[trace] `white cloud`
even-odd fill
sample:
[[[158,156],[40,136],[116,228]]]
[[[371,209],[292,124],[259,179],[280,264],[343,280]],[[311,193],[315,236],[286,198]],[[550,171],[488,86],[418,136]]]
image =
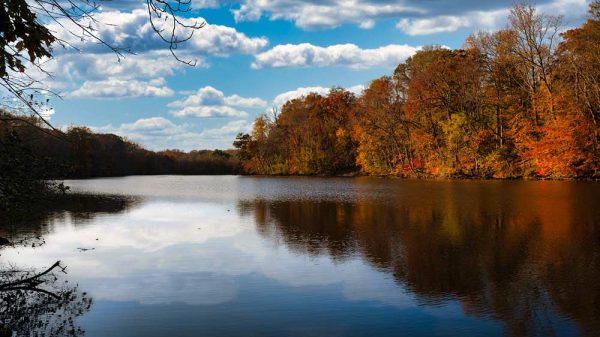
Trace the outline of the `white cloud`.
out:
[[[308,43],[279,45],[265,52],[256,55],[252,67],[256,69],[265,68],[297,67],[316,66],[320,67],[335,66],[342,66],[359,69],[362,68],[395,66],[414,54],[421,47],[415,47],[407,45],[396,45],[394,44],[372,49],[362,49],[353,44],[342,44],[325,47],[316,46]]]
[[[53,108],[47,107],[43,107],[41,110],[40,115],[46,120],[50,120],[52,116],[53,115],[55,114],[55,110]]]
[[[288,101],[298,98],[304,97],[312,93],[315,93],[320,95],[324,95],[328,93],[330,89],[325,87],[317,86],[312,87],[301,87],[290,91],[284,92],[276,96],[273,101],[273,106],[277,107],[281,107]]]
[[[297,98],[301,98],[306,96],[311,93],[315,93],[320,95],[324,95],[328,94],[331,88],[327,87],[317,86],[311,87],[301,87],[294,90],[289,91],[281,93],[274,98],[272,104],[274,107],[281,108],[286,102]],[[365,85],[356,85],[345,89],[358,95],[365,89]]]
[[[245,120],[238,120],[230,121],[222,125],[197,131],[191,125],[185,124],[176,124],[169,120],[163,117],[152,117],[139,119],[131,123],[124,123],[117,127],[110,125],[99,127],[91,127],[95,132],[108,133],[113,133],[125,137],[141,144],[153,150],[159,150],[169,148],[176,148],[184,150],[190,150],[204,148],[230,148],[235,135],[240,132],[249,132],[251,125]]]
[[[537,5],[538,13],[543,13],[551,15],[559,15],[563,16],[564,20],[564,24],[570,25],[574,23],[574,22],[578,22],[585,18],[585,16],[588,12],[588,9],[590,1],[588,0],[556,0],[543,4]]]
[[[257,21],[264,16],[272,20],[286,20],[294,22],[296,26],[305,29],[333,28],[343,24],[355,24],[364,29],[372,28],[378,20],[392,18],[399,21],[399,28],[403,28],[412,35],[421,35],[455,31],[462,28],[497,28],[507,21],[505,17],[499,18],[494,15],[502,12],[506,13],[513,2],[508,0],[492,1],[463,0],[457,1],[431,0],[427,1],[415,0],[390,1],[374,0],[329,0],[325,1],[309,0],[239,0],[240,6],[231,10],[236,21]],[[550,14],[563,14],[569,19],[581,22],[589,0],[538,0],[537,4],[540,11]],[[488,21],[497,20],[495,25]]]
[[[375,21],[371,19],[369,19],[364,21],[359,24],[359,27],[363,29],[370,29],[374,27],[375,25]]]
[[[307,29],[336,27],[344,23],[358,24],[363,28],[373,28],[375,18],[390,17],[411,14],[426,13],[416,5],[408,5],[403,2],[377,2],[365,0],[355,0],[307,1],[273,0],[269,1],[259,0],[242,0],[239,8],[231,10],[236,21],[258,21],[264,14],[272,20],[283,19],[293,21],[298,27]]]
[[[154,88],[143,83],[153,79],[158,79],[173,75],[187,66],[175,59],[168,49],[168,44],[161,40],[150,24],[147,11],[139,8],[128,11],[118,11],[113,8],[95,14],[96,21],[89,23],[95,30],[95,34],[106,43],[112,46],[130,50],[135,54],[124,53],[120,61],[110,49],[89,36],[82,39],[69,33],[68,29],[78,32],[73,23],[63,20],[47,25],[58,37],[77,49],[55,46],[54,53],[55,58],[44,63],[44,69],[52,75],[50,79],[44,74],[32,74],[36,78],[42,79],[51,89],[59,91],[72,91],[72,97],[93,97],[95,92],[104,97],[120,97],[119,93],[124,90],[112,90],[116,86],[122,88],[125,84],[125,80],[140,80],[127,96],[167,96],[173,93],[164,87]],[[181,60],[196,61],[196,67],[209,67],[206,58],[210,56],[226,57],[233,54],[253,54],[267,46],[268,40],[263,37],[250,37],[234,28],[221,25],[206,24],[203,28],[196,31],[191,39],[179,45],[176,52]],[[186,24],[205,21],[201,17],[179,18]],[[215,7],[217,2],[209,0],[199,4],[203,6]],[[154,20],[160,29],[165,20]],[[98,90],[104,83],[110,87],[103,90]],[[83,81],[87,81],[82,89],[77,88]]]
[[[91,25],[95,30],[95,34],[107,44],[139,53],[146,51],[167,49],[168,45],[161,39],[153,29],[149,20],[147,10],[138,8],[128,12],[112,10],[98,12],[95,16],[96,22],[84,23]],[[220,25],[207,24],[202,28],[194,31],[190,40],[178,46],[178,51],[189,51],[195,54],[207,54],[225,56],[235,53],[251,54],[268,45],[268,40],[263,37],[249,37],[233,28]],[[111,51],[107,47],[90,37],[82,39],[69,33],[67,29],[78,32],[74,24],[66,20],[59,20],[59,23],[49,23],[49,28],[56,32],[57,36],[71,45],[85,51],[97,53]],[[182,23],[190,25],[206,21],[201,17],[192,17],[188,18],[178,18]],[[171,22],[157,19],[154,22],[158,29],[167,29]],[[186,36],[193,31],[178,32],[181,37]],[[67,28],[61,28],[59,24]]]
[[[248,54],[254,54],[268,45],[268,39],[264,37],[257,37],[251,38],[242,33],[236,31],[234,28],[220,25],[212,25],[208,24],[196,33],[190,43],[193,47],[194,52],[225,56],[235,53]]]
[[[162,117],[150,117],[152,118],[140,119],[132,123],[128,123],[122,124],[119,130],[128,133],[137,133],[149,135],[170,135],[179,134],[185,132],[185,128],[183,126],[179,126],[168,120]]]
[[[180,108],[189,106],[206,105],[224,105],[224,93],[210,86],[206,86],[197,90],[197,92],[189,95],[186,99],[172,102],[168,104],[169,107]]]
[[[413,36],[452,32],[462,29],[467,29],[472,31],[477,30],[497,29],[507,24],[507,19],[510,13],[510,7],[490,10],[473,10],[455,15],[440,15],[422,18],[404,18],[398,21],[396,27],[407,34]],[[563,15],[567,23],[581,20],[586,10],[588,5],[586,0],[556,0],[536,6],[538,13],[543,13],[553,15]]]
[[[83,79],[90,80],[96,80],[116,77],[123,79],[145,78],[171,76],[175,74],[175,70],[185,67],[183,63],[179,62],[173,58],[169,51],[153,51],[137,55],[127,55],[119,61],[115,55],[105,54],[66,54],[60,55],[55,59],[50,61],[44,68],[63,79],[71,81]],[[196,66],[203,67],[207,66],[203,58]]]
[[[229,96],[224,98],[224,103],[231,106],[250,107],[258,107],[258,108],[266,106],[267,102],[259,98],[248,98],[242,97],[236,94],[235,95]]]
[[[248,107],[266,107],[266,102],[259,98],[248,98],[242,97],[236,94],[231,96],[225,96],[223,92],[210,86],[206,86],[199,89],[194,93],[188,96],[186,99],[169,103],[168,107],[183,107],[203,105],[215,106],[222,105]]]
[[[499,27],[504,22],[509,13],[509,9],[502,9],[488,12],[474,11],[468,12],[461,16],[450,16],[446,15],[420,19],[403,19],[398,22],[396,27],[405,33],[412,36],[419,35],[427,35],[448,32],[453,32],[463,28],[476,29],[487,29]]]
[[[280,235],[260,232],[251,215],[248,219],[234,210],[232,196],[237,197],[237,181],[232,182],[230,177],[196,177],[195,184],[179,177],[164,177],[154,183],[172,188],[148,188],[147,180],[142,180],[138,177],[128,177],[115,181],[103,181],[92,187],[93,182],[70,182],[74,189],[101,193],[106,190],[115,194],[115,184],[128,187],[126,193],[146,196],[125,213],[91,217],[85,226],[78,226],[71,216],[57,217],[51,220],[56,229],[45,236],[45,244],[40,247],[9,247],[3,250],[3,257],[18,267],[44,267],[57,256],[69,261],[69,278],[91,294],[98,300],[129,301],[145,304],[186,303],[194,305],[224,303],[236,300],[239,285],[244,285],[242,277],[259,276],[268,278],[288,287],[312,287],[335,286],[347,300],[376,302],[401,308],[418,308],[419,304],[407,289],[381,268],[377,268],[358,255],[341,260],[327,254],[302,254],[282,242]],[[77,247],[95,247],[93,251],[83,253],[77,252]],[[205,179],[214,183],[199,185],[198,179]],[[141,281],[139,275],[145,275]]]
[[[102,10],[129,10],[139,8],[140,4],[140,0],[121,0],[117,1],[103,1],[98,3]],[[209,8],[217,8],[221,5],[219,0],[192,0],[190,10],[197,10]]]
[[[116,55],[87,53],[88,54],[64,53],[44,62],[43,67],[47,73],[43,73],[35,68],[31,68],[28,75],[44,84],[54,92],[61,92],[68,95],[69,91],[78,91],[84,82],[113,81],[119,80],[121,82],[132,80],[154,81],[161,80],[165,77],[175,75],[177,70],[183,70],[187,66],[173,58],[169,51],[161,51],[157,50],[135,55],[127,55],[119,60]],[[207,67],[205,61],[201,58],[198,67]]]
[[[172,114],[180,117],[185,116],[208,117],[246,117],[248,113],[236,109],[236,107],[257,108],[263,108],[267,106],[267,102],[259,98],[248,98],[237,95],[227,96],[221,91],[210,86],[206,86],[199,89],[194,93],[182,100],[175,101],[168,104],[168,107],[179,109],[172,111]]]
[[[228,123],[221,127],[211,129],[207,129],[201,132],[200,136],[205,139],[222,139],[224,138],[233,141],[234,136],[241,132],[250,132],[250,124],[245,120],[235,120]]]
[[[145,97],[165,97],[173,95],[175,92],[166,86],[164,78],[160,78],[148,81],[130,80],[124,79],[112,78],[112,79],[96,81],[85,81],[81,87],[67,94],[67,97],[76,98],[122,98]]]
[[[248,116],[247,112],[238,110],[234,108],[227,106],[187,106],[179,110],[171,112],[174,116],[181,117],[191,116],[204,118],[211,117],[244,117]]]
[[[159,139],[169,139],[176,136],[188,133],[187,126],[185,125],[178,125],[163,117],[152,117],[148,118],[143,118],[131,123],[124,123],[117,127],[113,127],[112,125],[108,125],[101,127],[90,127],[93,131],[101,133],[113,133],[144,144]]]

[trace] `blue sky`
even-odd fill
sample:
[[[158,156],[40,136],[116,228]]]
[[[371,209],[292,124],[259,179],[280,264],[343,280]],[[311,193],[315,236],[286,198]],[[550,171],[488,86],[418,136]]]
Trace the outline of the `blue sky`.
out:
[[[242,0],[236,1],[192,0],[193,11],[185,16],[189,22],[204,21],[208,24],[196,33],[189,42],[179,48],[178,55],[184,59],[197,61],[197,66],[191,67],[177,62],[168,54],[168,46],[160,42],[149,27],[143,0],[107,1],[96,17],[100,23],[96,24],[98,35],[113,45],[132,49],[135,55],[127,55],[119,62],[113,53],[94,42],[75,39],[58,26],[49,24],[59,35],[79,49],[56,47],[54,59],[44,65],[54,76],[44,81],[52,90],[60,93],[63,99],[51,98],[49,105],[53,110],[51,121],[55,126],[84,125],[96,131],[116,133],[152,149],[178,148],[186,150],[199,149],[230,148],[236,133],[248,131],[257,115],[281,104],[287,99],[297,97],[312,91],[323,93],[333,86],[341,86],[358,93],[371,80],[389,73],[421,46],[436,44],[458,49],[470,32],[500,28],[506,25],[506,17],[513,1],[369,0]],[[547,0],[537,2],[539,10],[549,14],[564,15],[564,27],[576,26],[584,20],[589,0]]]

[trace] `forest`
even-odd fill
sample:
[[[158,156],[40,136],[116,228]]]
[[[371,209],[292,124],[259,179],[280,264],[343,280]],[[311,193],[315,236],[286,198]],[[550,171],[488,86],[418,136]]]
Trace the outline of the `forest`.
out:
[[[46,172],[48,178],[85,178],[136,175],[175,174],[189,175],[196,174],[238,174],[239,164],[234,150],[196,150],[188,152],[177,150],[150,151],[136,143],[116,135],[95,133],[87,127],[72,126],[64,132],[43,127],[39,119],[32,117],[23,118],[0,111],[0,157],[7,156],[0,161],[5,165],[15,168],[38,160]]]
[[[519,4],[512,7],[506,28],[495,31],[481,31],[469,36],[461,49],[452,50],[439,46],[425,47],[397,67],[392,74],[373,80],[359,96],[340,88],[334,88],[326,95],[311,94],[289,101],[277,113],[260,115],[255,121],[251,134],[239,134],[233,144],[238,150],[244,173],[252,174],[283,175],[342,175],[346,174],[387,175],[406,177],[462,177],[510,179],[515,178],[600,179],[600,1],[592,1],[587,21],[580,27],[567,29],[562,25],[561,17],[539,13],[533,5]]]
[[[34,117],[24,117],[0,111],[0,210],[39,199],[43,195],[51,197],[58,192],[64,192],[65,188],[59,183],[49,182],[56,179],[106,177],[132,175],[180,174],[187,175],[238,174],[240,166],[235,150],[198,150],[187,152],[178,150],[150,151],[133,142],[113,134],[101,134],[92,132],[89,128],[74,126],[63,132],[43,125],[41,119]]]

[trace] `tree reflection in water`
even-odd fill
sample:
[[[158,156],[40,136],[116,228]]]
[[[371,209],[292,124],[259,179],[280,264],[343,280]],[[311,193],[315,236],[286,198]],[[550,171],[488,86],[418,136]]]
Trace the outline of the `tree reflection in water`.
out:
[[[31,206],[28,209],[5,213],[0,210],[0,236],[18,244],[37,245],[43,243],[43,237],[48,234],[53,223],[63,222],[66,217],[70,218],[75,225],[82,225],[103,214],[116,214],[127,210],[139,202],[138,198],[119,196],[83,194],[68,194],[64,197],[52,200],[47,200]]]
[[[238,208],[242,214],[253,216],[258,230],[263,236],[285,244],[291,251],[313,255],[326,254],[339,261],[357,255],[378,269],[391,274],[424,305],[438,305],[450,300],[458,300],[467,315],[497,319],[504,322],[507,336],[546,336],[559,335],[560,323],[567,318],[577,323],[582,336],[597,336],[600,326],[600,213],[594,204],[591,191],[584,187],[572,189],[571,185],[545,184],[500,186],[496,190],[488,185],[480,189],[475,185],[463,184],[448,189],[413,190],[379,200],[324,201],[302,200],[275,201],[259,200],[239,202]]]
[[[0,336],[79,336],[83,334],[83,330],[76,325],[75,318],[87,312],[91,308],[92,300],[86,293],[79,291],[77,286],[72,286],[60,276],[59,272],[64,272],[64,268],[58,262],[43,272],[25,271],[7,269],[0,272],[0,295],[3,299],[0,303]]]
[[[81,336],[85,332],[76,324],[75,319],[89,311],[93,299],[86,293],[79,290],[77,285],[71,284],[66,277],[66,268],[59,261],[45,270],[23,270],[9,265],[0,267],[0,337],[9,336]],[[137,201],[131,198],[88,195],[70,195],[63,199],[49,201],[31,208],[25,213],[0,214],[0,237],[6,237],[15,245],[43,245],[43,238],[50,224],[67,216],[71,218],[75,224],[82,224],[100,214],[107,213],[119,213],[130,207]]]

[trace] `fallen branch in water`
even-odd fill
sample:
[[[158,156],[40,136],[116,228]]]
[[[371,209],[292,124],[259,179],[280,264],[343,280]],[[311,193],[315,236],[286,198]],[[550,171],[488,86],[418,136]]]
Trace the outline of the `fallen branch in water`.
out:
[[[84,336],[84,331],[75,323],[75,318],[82,315],[89,310],[92,304],[92,299],[84,292],[79,292],[77,286],[69,285],[69,281],[58,276],[59,271],[65,272],[65,267],[61,266],[61,262],[57,261],[48,268],[39,272],[34,269],[26,269],[10,266],[0,269],[0,322],[0,336],[39,336],[58,337],[67,335],[72,336]]]
[[[47,281],[42,278],[46,275],[50,273],[55,269],[59,269],[64,273],[66,273],[66,267],[62,267],[59,260],[49,267],[49,268],[42,272],[26,278],[14,281],[4,283],[0,283],[0,292],[13,291],[31,291],[43,293],[48,295],[57,299],[60,297],[52,292],[39,288],[37,287]]]

